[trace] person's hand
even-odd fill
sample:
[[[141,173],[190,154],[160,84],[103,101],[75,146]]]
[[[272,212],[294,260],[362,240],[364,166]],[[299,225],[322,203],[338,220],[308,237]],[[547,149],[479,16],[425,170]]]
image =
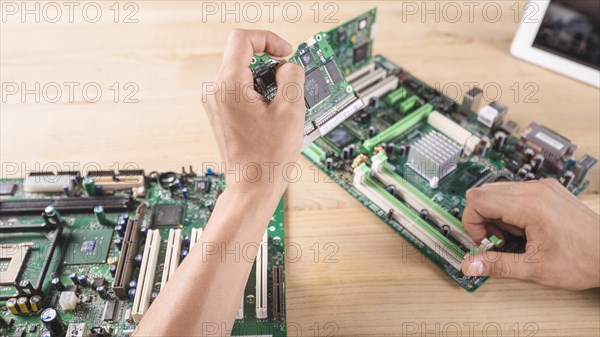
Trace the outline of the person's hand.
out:
[[[272,102],[268,102],[253,89],[253,78],[249,66],[254,53],[264,53],[277,57],[289,55],[292,51],[291,45],[272,32],[266,31],[236,29],[230,33],[219,74],[210,94],[203,94],[203,104],[210,121],[224,166],[221,170],[226,174],[227,190],[245,193],[252,191],[260,191],[264,193],[278,195],[277,200],[283,193],[289,180],[285,175],[292,169],[300,153],[304,124],[305,108],[303,96],[304,72],[300,66],[287,62],[279,66],[276,72],[276,80],[278,87],[277,95]]]
[[[507,182],[488,184],[467,191],[467,202],[462,219],[464,227],[476,243],[489,235],[503,231],[527,237],[526,253],[521,254],[491,252],[467,257],[462,266],[463,273],[468,276],[478,276],[482,275],[526,280],[546,285],[575,290],[600,287],[600,216],[587,207],[555,179],[518,183]]]

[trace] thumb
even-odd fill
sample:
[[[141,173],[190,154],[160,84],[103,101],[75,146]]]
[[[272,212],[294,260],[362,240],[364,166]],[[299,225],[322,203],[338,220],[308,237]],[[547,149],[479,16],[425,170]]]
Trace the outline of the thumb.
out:
[[[470,255],[465,258],[462,264],[462,271],[465,276],[491,276],[495,277],[520,279],[524,280],[529,278],[531,268],[534,267],[529,263],[524,263],[523,254],[493,252],[495,251],[490,251],[480,254]]]
[[[276,72],[277,94],[273,102],[276,105],[284,104],[298,107],[302,106],[302,111],[305,111],[304,104],[304,86],[305,76],[303,68],[295,63],[287,62],[278,67]]]

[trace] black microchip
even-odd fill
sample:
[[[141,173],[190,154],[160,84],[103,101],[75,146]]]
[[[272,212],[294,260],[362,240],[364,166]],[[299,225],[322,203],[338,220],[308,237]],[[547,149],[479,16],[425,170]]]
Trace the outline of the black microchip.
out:
[[[304,88],[304,93],[306,105],[309,109],[313,107],[328,97],[331,93],[330,89],[324,77],[318,68],[313,70],[306,74]]]
[[[157,226],[175,226],[180,224],[182,219],[183,213],[183,205],[157,205],[154,216],[153,224]]]
[[[327,139],[328,139],[339,148],[342,148],[355,141],[356,139],[347,129],[342,127],[338,127],[333,130],[326,135]]]
[[[343,81],[343,78],[336,64],[335,63],[334,59],[330,59],[325,65],[325,67],[333,82],[334,83],[339,83]]]
[[[360,62],[368,58],[369,52],[369,47],[370,47],[368,42],[366,42],[358,46],[353,49],[353,63],[355,64]]]
[[[17,185],[12,183],[0,183],[0,195],[14,195],[15,191],[16,191]]]
[[[315,61],[314,57],[310,51],[307,51],[307,52],[301,55],[300,57],[301,61],[306,68],[309,64],[310,64]]]

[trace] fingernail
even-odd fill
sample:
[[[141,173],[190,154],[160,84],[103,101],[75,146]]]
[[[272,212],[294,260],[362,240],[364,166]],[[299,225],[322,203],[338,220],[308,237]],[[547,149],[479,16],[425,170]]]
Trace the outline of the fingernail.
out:
[[[484,266],[482,262],[478,260],[474,260],[476,261],[471,262],[467,270],[467,276],[478,276],[482,275],[484,270]]]

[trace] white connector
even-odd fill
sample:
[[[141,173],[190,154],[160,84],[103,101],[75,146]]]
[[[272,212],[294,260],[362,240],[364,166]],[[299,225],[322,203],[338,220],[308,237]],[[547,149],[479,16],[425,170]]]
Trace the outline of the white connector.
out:
[[[159,253],[161,239],[159,230],[149,230],[147,234],[140,271],[137,284],[137,289],[132,308],[132,317],[136,324],[140,322],[148,308],[149,308],[151,295],[154,283],[154,279]]]
[[[255,286],[256,292],[256,319],[265,319],[268,317],[267,308],[267,297],[268,293],[267,288],[268,279],[267,275],[268,263],[268,236],[266,230],[257,254],[255,276],[256,282]]]
[[[169,229],[169,235],[167,245],[167,249],[165,253],[165,257],[162,276],[161,285],[161,289],[163,289],[167,282],[173,275],[179,264],[179,258],[181,250],[182,229]]]
[[[451,139],[455,141],[465,148],[465,154],[470,155],[476,148],[481,140],[480,138],[447,117],[436,111],[432,111],[428,117],[428,123],[433,127]]]
[[[237,311],[236,315],[236,319],[243,319],[244,317],[244,296],[242,295],[240,306]]]
[[[190,239],[190,252],[191,252],[197,242],[200,238],[203,232],[203,228],[192,228]]]

